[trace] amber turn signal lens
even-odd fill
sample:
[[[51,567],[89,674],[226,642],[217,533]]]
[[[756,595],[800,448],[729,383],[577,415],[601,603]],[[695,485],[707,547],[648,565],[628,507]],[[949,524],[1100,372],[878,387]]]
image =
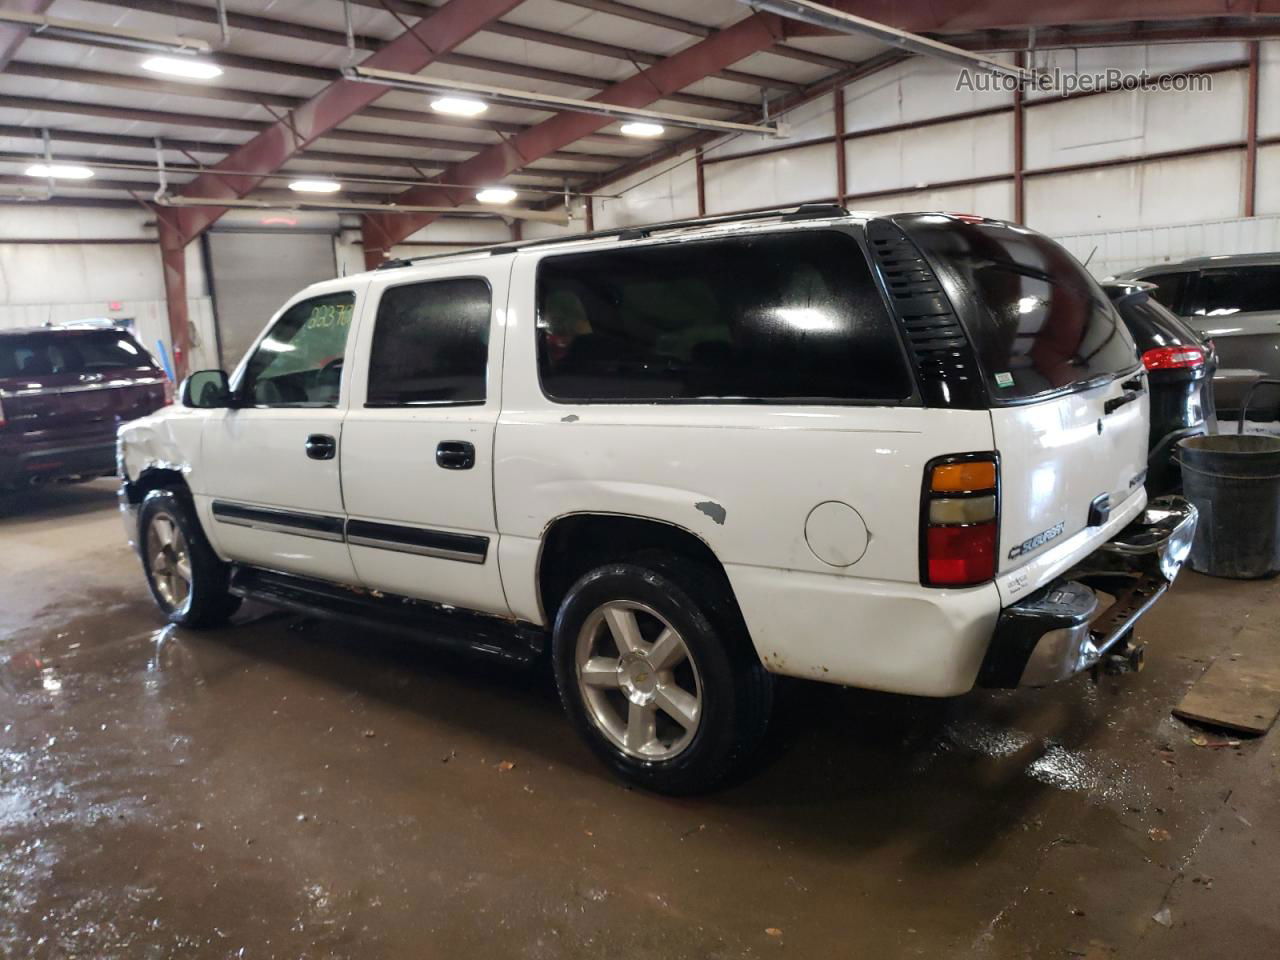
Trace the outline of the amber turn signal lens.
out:
[[[932,492],[942,493],[987,490],[996,488],[996,464],[991,461],[975,461],[936,465],[932,471],[930,488]]]

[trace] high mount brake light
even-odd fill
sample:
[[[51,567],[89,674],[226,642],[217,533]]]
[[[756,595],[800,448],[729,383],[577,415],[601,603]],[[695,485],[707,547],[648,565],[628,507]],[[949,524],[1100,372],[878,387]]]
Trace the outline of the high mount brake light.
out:
[[[999,507],[998,462],[994,453],[974,453],[937,458],[926,465],[921,516],[921,581],[928,586],[956,587],[976,585],[991,580],[996,573]]]
[[[1183,369],[1201,367],[1205,361],[1205,350],[1198,346],[1188,345],[1153,348],[1144,352],[1142,356],[1143,365],[1148,370]]]

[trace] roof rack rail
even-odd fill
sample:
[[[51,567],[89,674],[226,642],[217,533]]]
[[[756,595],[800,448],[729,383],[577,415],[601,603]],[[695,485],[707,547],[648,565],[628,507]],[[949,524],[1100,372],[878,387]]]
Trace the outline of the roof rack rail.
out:
[[[388,260],[375,269],[393,269],[424,261],[456,256],[485,253],[494,256],[542,246],[587,240],[612,238],[625,240],[642,239],[663,231],[772,219],[780,219],[786,222],[847,216],[849,211],[842,205],[833,203],[806,203],[796,207],[774,208],[749,212],[665,221],[651,224],[622,226],[608,229],[520,242],[506,243],[454,252]]]

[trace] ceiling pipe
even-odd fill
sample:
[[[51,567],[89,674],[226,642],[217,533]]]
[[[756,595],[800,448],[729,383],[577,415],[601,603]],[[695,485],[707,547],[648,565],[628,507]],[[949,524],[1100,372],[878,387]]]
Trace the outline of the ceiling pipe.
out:
[[[831,8],[811,0],[738,0],[755,11],[766,11],[785,18],[850,35],[869,36],[878,41],[907,52],[952,62],[971,68],[1029,83],[1035,81],[1036,71],[1017,66],[1008,65],[984,56],[917,34]]]
[[[376,212],[383,214],[456,213],[542,222],[563,226],[569,223],[566,214],[515,207],[463,205],[455,206],[433,206],[335,201],[283,201],[179,196],[156,197],[155,202],[162,207],[217,207],[263,209],[310,209],[340,212],[347,211],[363,213]]]
[[[187,55],[208,54],[212,48],[205,40],[176,35],[162,34],[117,27],[106,24],[52,17],[9,9],[0,9],[0,22],[14,23],[30,28],[34,36],[86,40],[135,49]]]
[[[599,100],[586,100],[525,91],[493,85],[441,78],[433,78],[355,65],[342,71],[349,80],[424,93],[468,95],[485,101],[558,112],[578,113],[624,120],[652,122],[680,127],[724,133],[743,133],[781,137],[787,132],[777,124],[762,125],[710,119],[613,104]]]

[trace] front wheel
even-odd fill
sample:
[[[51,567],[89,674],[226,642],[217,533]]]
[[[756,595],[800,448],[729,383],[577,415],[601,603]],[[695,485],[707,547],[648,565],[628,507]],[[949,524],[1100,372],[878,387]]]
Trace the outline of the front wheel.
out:
[[[607,565],[591,571],[571,587],[559,610],[553,635],[553,654],[557,683],[566,711],[588,744],[620,777],[660,793],[688,794],[710,791],[752,761],[766,728],[772,700],[772,679],[759,662],[727,586],[711,571],[689,562],[655,559]]]
[[[190,627],[209,627],[224,623],[239,607],[240,599],[229,592],[229,568],[214,553],[200,527],[189,499],[173,489],[159,489],[147,494],[139,514],[139,544],[145,574],[153,597],[170,622]]]

